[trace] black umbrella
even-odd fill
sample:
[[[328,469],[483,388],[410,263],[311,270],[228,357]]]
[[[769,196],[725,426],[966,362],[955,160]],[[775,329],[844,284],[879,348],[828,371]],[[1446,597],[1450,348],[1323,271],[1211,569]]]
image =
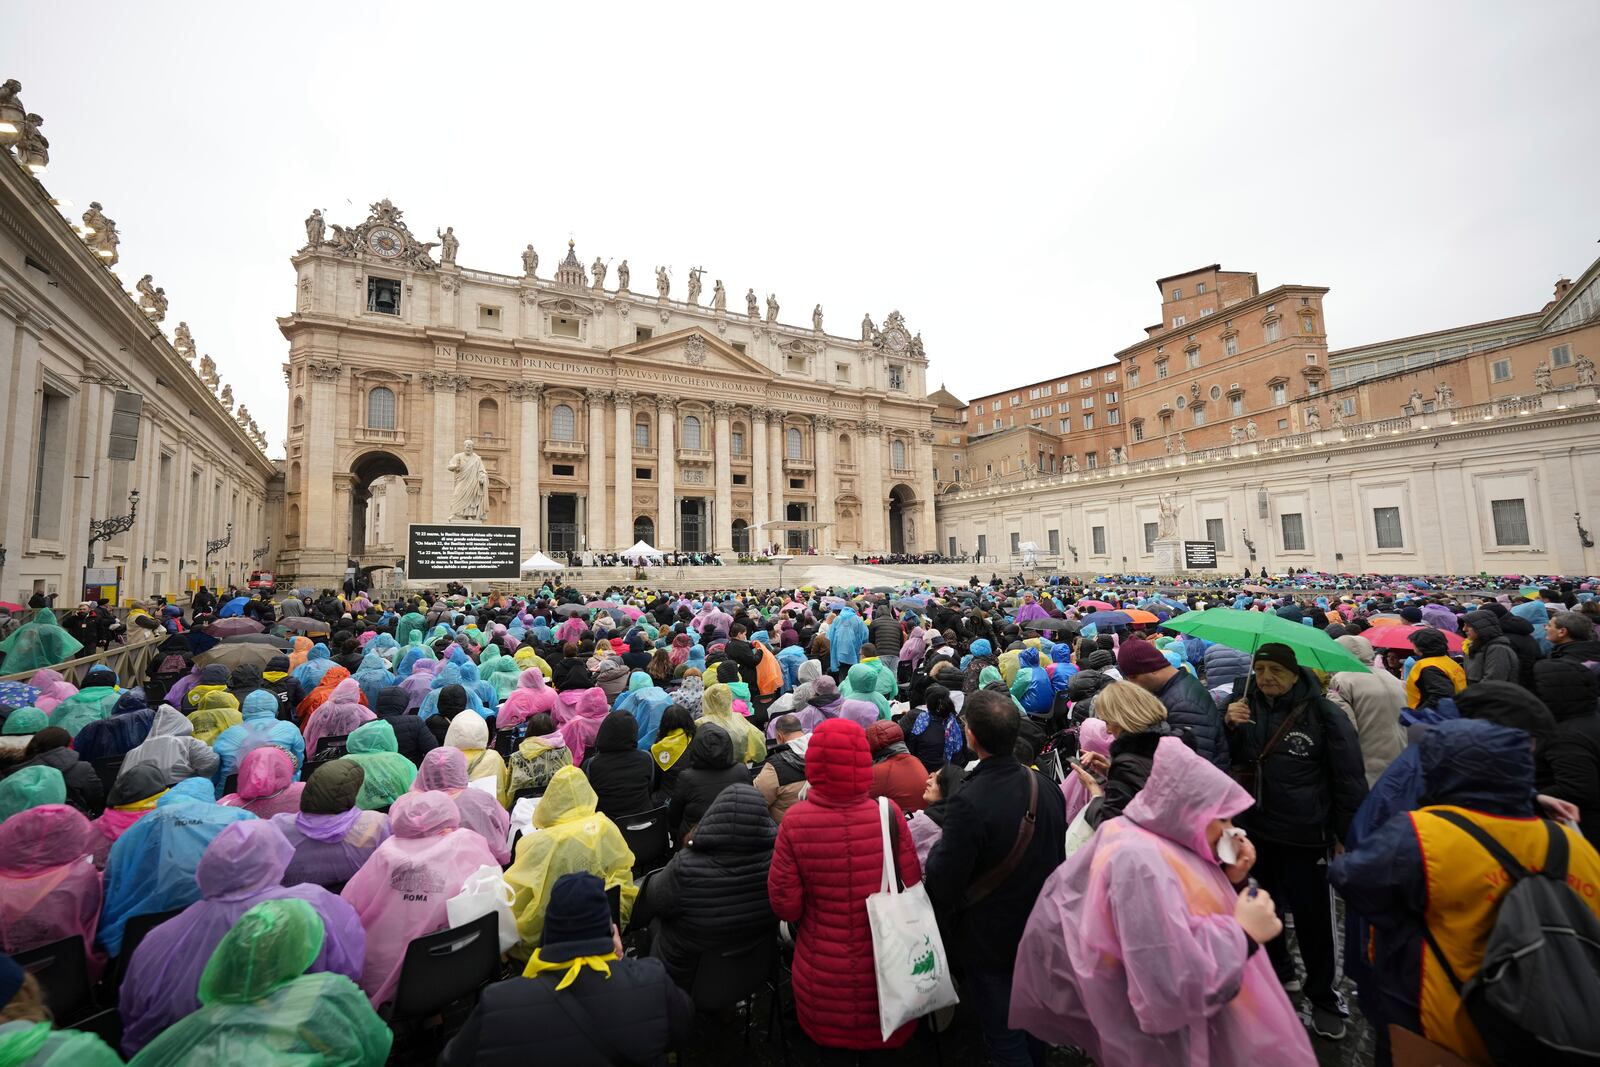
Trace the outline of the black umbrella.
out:
[[[867,591],[876,594],[881,594],[892,595],[897,591],[894,587],[888,586],[880,586],[878,587],[873,587]]]
[[[1033,630],[1043,632],[1068,631],[1075,634],[1081,631],[1081,624],[1073,620],[1050,618],[1029,620],[1024,625],[1024,629]]]
[[[222,639],[222,644],[226,645],[243,644],[257,644],[270,646],[281,651],[288,651],[292,646],[287,639],[263,633],[264,634],[244,634]]]
[[[281,620],[279,625],[287,631],[301,633],[325,633],[330,632],[330,625],[323,620],[307,616],[298,616]]]
[[[571,603],[559,605],[555,610],[557,614],[568,617],[585,614],[588,609],[582,604],[574,604]]]

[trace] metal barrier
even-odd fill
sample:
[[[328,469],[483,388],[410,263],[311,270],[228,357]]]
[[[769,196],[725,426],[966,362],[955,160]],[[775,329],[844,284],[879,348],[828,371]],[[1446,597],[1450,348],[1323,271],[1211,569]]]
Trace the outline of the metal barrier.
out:
[[[136,641],[113,646],[105,651],[78,657],[49,667],[60,673],[69,683],[77,685],[91,669],[102,666],[114,671],[123,687],[143,684],[149,664],[156,650],[169,635],[162,631],[146,635],[141,631]],[[17,681],[26,683],[39,668],[30,671],[0,675],[0,681]]]

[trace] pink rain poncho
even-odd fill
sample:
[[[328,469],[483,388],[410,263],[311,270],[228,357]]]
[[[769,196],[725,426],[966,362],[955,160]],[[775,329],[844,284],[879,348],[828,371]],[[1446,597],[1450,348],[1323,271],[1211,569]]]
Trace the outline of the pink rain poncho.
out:
[[[407,694],[408,699],[407,711],[417,710],[430,690],[436,673],[441,665],[440,660],[418,659],[412,667],[411,673],[397,683]]]
[[[553,718],[571,753],[574,765],[581,765],[586,751],[594,742],[601,723],[609,712],[609,701],[600,687],[558,693]]]
[[[63,700],[78,693],[77,687],[67,682],[60,673],[50,668],[43,668],[33,673],[28,684],[39,690],[39,695],[34,701],[33,706],[48,714]]]
[[[322,737],[347,736],[359,726],[377,718],[370,709],[360,703],[360,686],[352,677],[337,684],[326,702],[311,714],[304,727],[305,747],[308,759],[316,753],[318,743]]]
[[[122,1051],[130,1057],[164,1029],[201,1006],[197,994],[201,975],[219,942],[245,912],[263,900],[285,898],[303,899],[317,911],[326,931],[322,947],[308,971],[340,973],[355,981],[360,975],[366,948],[366,933],[353,909],[344,900],[315,885],[282,886],[280,882],[292,856],[292,847],[271,823],[258,820],[230,825],[209,844],[194,875],[203,896],[180,914],[152,930],[135,950],[120,991],[120,1013],[124,1025]]]
[[[541,671],[535,666],[520,672],[515,688],[506,698],[499,711],[497,718],[497,728],[504,729],[519,725],[532,715],[549,712],[553,709],[556,702],[556,693],[547,683]]]
[[[403,959],[410,940],[447,928],[446,901],[458,894],[466,879],[481,866],[498,866],[484,840],[473,831],[460,829],[456,806],[450,797],[438,792],[407,793],[394,803],[390,817],[393,833],[347,883],[341,896],[355,908],[367,933],[367,950],[360,984],[376,1009],[393,1000]]]
[[[79,935],[89,950],[90,980],[97,979],[105,958],[93,951],[102,901],[101,875],[86,858],[92,853],[96,835],[82,813],[65,804],[51,804],[25,810],[0,823],[0,950],[13,954]]]
[[[219,803],[226,806],[244,808],[264,820],[279,814],[298,812],[305,783],[294,781],[295,767],[293,758],[281,749],[269,744],[252,750],[245,756],[238,773],[237,792],[222,797]]]
[[[1080,752],[1095,752],[1108,758],[1111,738],[1104,721],[1097,718],[1088,718],[1079,728],[1078,745]],[[1061,786],[1065,806],[1065,820],[1069,826],[1081,810],[1086,807],[1090,799],[1088,792],[1076,774],[1071,773],[1070,768]]]
[[[435,749],[426,754],[411,787],[412,792],[440,791],[454,800],[462,828],[475,832],[485,840],[499,865],[504,867],[510,860],[508,842],[509,814],[492,793],[476,788],[468,788],[467,759],[460,749],[446,746]]]
[[[1050,1043],[1079,1045],[1102,1067],[1143,1067],[1150,1064],[1228,1067],[1252,1064],[1295,1067],[1316,1064],[1306,1033],[1263,951],[1250,954],[1248,938],[1233,916],[1236,897],[1205,836],[1211,820],[1231,818],[1251,806],[1250,796],[1219,769],[1172,737],[1159,743],[1148,782],[1121,817],[1102,824],[1095,836],[1047,879],[1024,931],[1014,971],[1010,1024]]]

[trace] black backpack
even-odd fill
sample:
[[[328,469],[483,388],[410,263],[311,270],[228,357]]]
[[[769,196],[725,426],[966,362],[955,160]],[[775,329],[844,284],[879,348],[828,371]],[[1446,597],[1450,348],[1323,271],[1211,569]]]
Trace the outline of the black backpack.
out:
[[[1566,882],[1569,856],[1568,838],[1554,822],[1544,821],[1550,842],[1543,870],[1531,873],[1487,832],[1455,811],[1428,810],[1469,834],[1504,867],[1512,882],[1497,911],[1478,973],[1462,984],[1425,924],[1423,934],[1460,998],[1495,1064],[1538,1064],[1542,1067],[1600,1066],[1600,922]]]

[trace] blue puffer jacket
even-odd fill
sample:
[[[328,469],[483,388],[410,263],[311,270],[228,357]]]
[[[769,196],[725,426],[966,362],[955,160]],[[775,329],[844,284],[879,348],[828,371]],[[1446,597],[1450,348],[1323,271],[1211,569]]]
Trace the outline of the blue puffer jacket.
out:
[[[1194,676],[1180,668],[1156,695],[1167,710],[1167,722],[1175,728],[1182,727],[1191,731],[1196,752],[1226,772],[1231,762],[1228,741],[1224,730],[1223,717],[1208,691]]]
[[[1205,650],[1203,662],[1206,686],[1211,689],[1227,686],[1249,674],[1251,667],[1251,657],[1245,652],[1217,644],[1213,644]]]

